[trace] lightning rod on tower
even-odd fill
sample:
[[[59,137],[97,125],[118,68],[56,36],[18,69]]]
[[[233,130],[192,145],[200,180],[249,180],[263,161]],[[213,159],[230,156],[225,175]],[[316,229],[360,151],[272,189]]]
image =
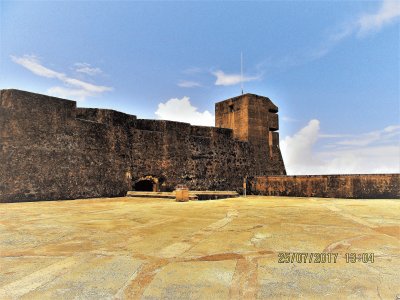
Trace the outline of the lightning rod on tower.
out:
[[[240,79],[241,83],[241,93],[243,96],[243,54],[241,51],[241,75]]]

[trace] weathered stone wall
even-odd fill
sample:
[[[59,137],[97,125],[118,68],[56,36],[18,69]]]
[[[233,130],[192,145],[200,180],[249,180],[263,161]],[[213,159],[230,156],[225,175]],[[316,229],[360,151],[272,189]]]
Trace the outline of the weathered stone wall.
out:
[[[179,183],[187,184],[190,189],[203,190],[241,190],[243,178],[251,174],[284,174],[284,168],[275,136],[275,150],[271,151],[267,143],[257,143],[252,140],[240,140],[234,137],[234,129],[196,126],[185,123],[159,120],[142,120],[130,115],[110,110],[86,108],[77,108],[75,102],[17,90],[1,90],[0,95],[0,202],[67,199],[124,195],[140,179],[150,177],[157,178],[160,190],[171,190]],[[263,166],[261,171],[254,173],[258,169]]]
[[[125,177],[126,163],[122,153],[127,152],[125,143],[126,137],[121,132],[121,128],[84,120],[76,118],[76,102],[14,90],[2,90],[0,96],[0,202],[81,198],[90,197],[123,195],[129,186]],[[125,149],[118,149],[118,144],[122,145]]]
[[[252,151],[250,144],[236,141],[232,137],[232,130],[220,128],[195,126],[185,123],[166,121],[144,120],[137,120],[135,127],[130,130],[132,136],[131,155],[136,159],[131,168],[133,181],[149,175],[161,179],[161,190],[173,190],[177,184],[186,184],[191,189],[201,190],[208,189],[214,190],[235,189],[241,186],[245,173],[255,162],[246,156]]]
[[[364,198],[400,198],[399,174],[367,175],[276,176],[264,176],[286,174],[279,146],[277,107],[267,98],[249,94],[233,98],[216,104],[216,127],[192,126],[186,123],[158,120],[143,120],[130,115],[110,110],[86,108],[76,108],[76,102],[17,90],[0,90],[0,202],[68,199],[124,195],[138,181],[144,178],[156,178],[159,190],[170,191],[178,184],[186,184],[193,190],[241,190],[244,177],[249,176],[249,192],[256,194],[311,197]]]
[[[266,176],[249,178],[249,191],[253,194],[276,196],[309,197],[344,198],[367,198],[371,199],[388,198],[400,199],[400,174],[355,174],[353,175],[321,175],[299,176]]]

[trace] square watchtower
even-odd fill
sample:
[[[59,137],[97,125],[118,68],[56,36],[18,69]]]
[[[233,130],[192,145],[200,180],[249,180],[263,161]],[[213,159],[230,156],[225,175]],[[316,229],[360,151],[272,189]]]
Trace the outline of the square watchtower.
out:
[[[269,145],[270,143],[274,144],[279,140],[277,131],[279,129],[278,120],[278,108],[269,98],[252,94],[245,94],[240,96],[239,96],[222,101],[215,104],[215,113],[216,117],[215,122],[215,127],[229,128],[233,129],[234,138],[243,141],[247,141],[255,145],[265,144]]]
[[[233,135],[235,139],[242,141],[249,142],[255,150],[254,154],[257,164],[255,173],[259,175],[274,174],[285,174],[285,170],[279,146],[279,135],[277,131],[279,129],[278,118],[278,108],[269,98],[253,94],[248,93],[243,95],[228,99],[215,104],[215,127],[229,128],[233,129]]]

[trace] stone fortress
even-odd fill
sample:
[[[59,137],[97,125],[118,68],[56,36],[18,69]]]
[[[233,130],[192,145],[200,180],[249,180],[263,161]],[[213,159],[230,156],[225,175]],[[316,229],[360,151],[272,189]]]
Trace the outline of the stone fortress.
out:
[[[179,184],[185,184],[192,190],[235,190],[242,193],[243,181],[247,182],[248,191],[254,194],[298,196],[309,196],[355,198],[396,198],[400,196],[399,183],[399,174],[357,175],[287,176],[279,145],[278,107],[268,98],[252,94],[246,94],[216,103],[215,108],[216,127],[195,126],[185,123],[161,120],[147,120],[112,110],[76,107],[76,102],[14,89],[0,90],[0,202],[10,202],[124,196],[129,190],[144,191],[171,191]]]
[[[172,191],[177,184],[186,184],[190,189],[203,190],[235,190],[243,185],[243,180],[246,176],[285,175],[285,169],[279,147],[277,107],[268,98],[247,94],[220,102],[216,104],[216,127],[193,126],[187,123],[159,120],[146,120],[112,110],[85,108],[76,108],[76,102],[17,90],[2,90],[0,106],[1,154],[1,174],[0,201],[54,199],[67,199],[93,197],[122,196],[130,190],[155,191]]]

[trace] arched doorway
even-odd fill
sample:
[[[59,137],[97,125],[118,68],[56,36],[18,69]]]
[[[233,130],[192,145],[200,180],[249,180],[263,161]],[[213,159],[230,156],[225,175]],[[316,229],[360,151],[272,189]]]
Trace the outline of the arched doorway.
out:
[[[133,189],[136,191],[150,191],[155,192],[159,191],[159,182],[158,178],[151,176],[145,176],[140,178],[133,183]]]
[[[137,191],[153,191],[153,187],[154,183],[152,180],[138,180],[134,185],[134,190]]]

